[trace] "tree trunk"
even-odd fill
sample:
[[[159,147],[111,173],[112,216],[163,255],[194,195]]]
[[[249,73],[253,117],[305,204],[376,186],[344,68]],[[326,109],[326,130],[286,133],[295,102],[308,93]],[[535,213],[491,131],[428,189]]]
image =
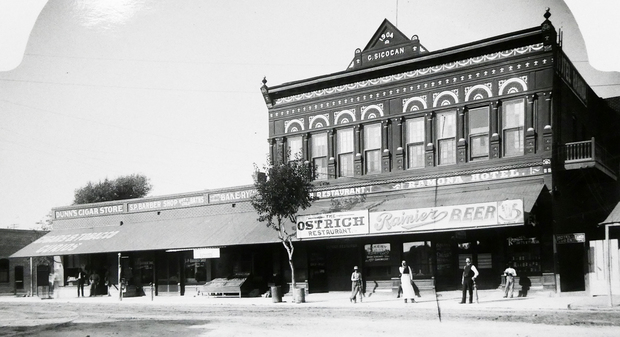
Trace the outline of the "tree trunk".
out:
[[[282,242],[287,252],[288,256],[288,260],[291,272],[291,291],[293,295],[293,299],[295,299],[295,292],[296,286],[295,275],[295,271],[293,261],[293,251],[292,242],[282,241],[284,242]]]

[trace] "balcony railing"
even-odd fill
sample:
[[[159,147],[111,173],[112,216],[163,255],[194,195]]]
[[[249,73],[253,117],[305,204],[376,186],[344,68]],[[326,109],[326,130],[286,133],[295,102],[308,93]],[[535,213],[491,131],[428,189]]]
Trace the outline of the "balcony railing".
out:
[[[564,151],[564,165],[566,169],[575,169],[587,167],[596,167],[616,180],[617,173],[612,158],[605,148],[596,143],[594,136],[591,140],[569,143],[565,144]]]

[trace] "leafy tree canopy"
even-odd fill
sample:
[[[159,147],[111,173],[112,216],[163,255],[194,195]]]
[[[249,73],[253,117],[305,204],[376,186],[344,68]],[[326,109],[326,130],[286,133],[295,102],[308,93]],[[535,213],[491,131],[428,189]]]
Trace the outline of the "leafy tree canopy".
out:
[[[145,197],[153,187],[146,176],[138,174],[133,174],[126,176],[122,176],[112,180],[106,179],[97,183],[88,182],[86,186],[76,189],[74,196],[74,204],[82,204],[129,199]]]

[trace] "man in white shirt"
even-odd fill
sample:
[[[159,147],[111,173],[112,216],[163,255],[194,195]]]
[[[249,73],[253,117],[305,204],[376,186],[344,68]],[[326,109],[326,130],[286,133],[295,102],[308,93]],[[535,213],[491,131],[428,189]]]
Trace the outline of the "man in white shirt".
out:
[[[503,298],[507,298],[508,296],[509,291],[510,293],[510,298],[513,298],[514,286],[514,277],[517,276],[516,269],[512,268],[511,264],[508,264],[507,268],[505,269],[504,274],[506,278],[505,289]]]
[[[350,299],[350,301],[356,303],[356,299],[358,292],[360,295],[360,303],[362,300],[362,278],[361,274],[358,270],[358,266],[355,266],[353,272],[351,276],[352,286],[352,293]]]
[[[475,266],[471,262],[471,258],[466,258],[466,264],[463,270],[462,279],[462,301],[459,303],[463,304],[466,303],[466,293],[469,292],[469,304],[473,303],[473,285],[475,280],[479,274]]]

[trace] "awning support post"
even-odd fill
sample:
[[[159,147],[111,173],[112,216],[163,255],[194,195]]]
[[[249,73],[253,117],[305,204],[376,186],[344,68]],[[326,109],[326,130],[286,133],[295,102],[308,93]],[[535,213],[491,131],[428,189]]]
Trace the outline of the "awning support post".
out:
[[[613,308],[612,288],[611,277],[612,271],[611,256],[612,258],[611,250],[611,246],[609,236],[609,227],[614,224],[606,224],[605,227],[605,241],[607,249],[607,266],[606,270],[607,276],[607,282],[609,302],[609,306]]]
[[[119,251],[118,256],[118,282],[119,296],[119,300],[122,301],[122,298],[123,286],[121,282],[121,254]]]

